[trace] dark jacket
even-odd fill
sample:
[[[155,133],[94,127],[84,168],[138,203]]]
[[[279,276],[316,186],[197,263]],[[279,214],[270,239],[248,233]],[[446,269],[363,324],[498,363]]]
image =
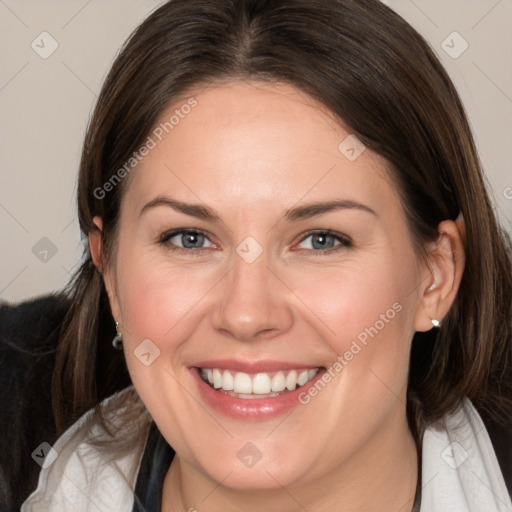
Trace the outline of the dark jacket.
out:
[[[0,512],[10,512],[19,511],[21,505],[37,485],[40,467],[32,457],[32,453],[44,442],[52,445],[58,437],[52,411],[51,382],[55,359],[55,352],[63,320],[71,301],[62,293],[53,293],[17,304],[0,303],[0,433]],[[112,349],[111,340],[114,330],[113,323],[103,328],[99,336],[95,367],[91,369],[95,374],[98,401],[126,387],[130,382],[122,352]],[[64,427],[69,427],[85,410],[75,410],[74,415],[67,418]],[[112,375],[112,365],[105,361],[118,361],[116,375]]]

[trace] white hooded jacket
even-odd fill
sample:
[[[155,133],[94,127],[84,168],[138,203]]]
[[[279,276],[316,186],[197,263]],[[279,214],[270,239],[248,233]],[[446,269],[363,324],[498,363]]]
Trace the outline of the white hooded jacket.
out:
[[[21,508],[21,512],[132,512],[137,475],[146,439],[144,435],[134,436],[138,440],[125,455],[109,456],[109,450],[97,445],[97,441],[104,441],[108,447],[110,437],[97,421],[94,411],[90,410],[66,431],[46,454],[36,490],[30,495]],[[512,504],[489,437],[481,418],[471,402],[466,399],[456,413],[446,416],[439,426],[426,428],[422,447],[422,489],[421,512],[512,512]],[[128,393],[132,393],[134,388],[130,387],[103,401],[100,407],[115,425],[117,407],[122,408]],[[147,433],[148,427],[142,422],[135,425],[125,425],[115,435],[132,434],[140,427]]]

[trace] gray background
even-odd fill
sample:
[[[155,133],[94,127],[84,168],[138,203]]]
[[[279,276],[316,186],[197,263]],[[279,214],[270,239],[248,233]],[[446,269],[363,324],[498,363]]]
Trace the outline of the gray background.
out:
[[[74,204],[77,172],[82,141],[87,123],[102,82],[120,46],[142,19],[163,2],[124,0],[60,0],[31,1],[0,0],[0,230],[1,240],[0,263],[0,299],[17,301],[63,288],[80,259],[81,245]],[[389,0],[385,1],[407,20],[431,43],[456,84],[468,112],[498,214],[503,225],[512,233],[512,68],[512,0]],[[57,43],[59,47],[50,55],[46,56]]]

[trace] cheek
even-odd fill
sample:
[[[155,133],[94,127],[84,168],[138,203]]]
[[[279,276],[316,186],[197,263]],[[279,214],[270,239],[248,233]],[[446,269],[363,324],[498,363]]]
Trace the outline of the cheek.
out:
[[[209,276],[203,271],[174,268],[163,258],[138,257],[135,255],[118,267],[119,291],[123,320],[128,330],[137,336],[152,337],[156,340],[168,339],[173,329],[187,325],[188,316],[193,313],[211,286]]]
[[[349,349],[351,340],[358,339],[362,342],[371,337],[389,332],[404,328],[412,322],[410,311],[415,308],[412,303],[409,283],[414,281],[414,265],[409,261],[395,262],[382,258],[368,258],[363,264],[361,261],[347,262],[341,267],[329,270],[319,269],[302,273],[300,277],[295,279],[294,293],[305,302],[304,314],[309,316],[310,321],[321,327],[326,339],[331,340],[334,349],[339,353]]]
[[[123,334],[126,363],[133,383],[142,400],[154,418],[166,425],[180,425],[178,418],[180,411],[187,407],[175,383],[186,378],[181,356],[181,349],[193,335],[198,323],[198,316],[204,315],[204,308],[201,301],[212,287],[211,281],[215,282],[214,276],[206,274],[202,271],[173,268],[165,258],[141,254],[137,255],[134,250],[129,257],[118,263],[117,271],[119,299],[124,330]],[[150,365],[145,365],[140,353],[150,352]],[[147,339],[157,347],[157,356],[154,360],[152,345],[147,345]],[[172,439],[181,439],[184,433],[174,434]],[[145,347],[143,352],[139,347]]]
[[[379,257],[354,260],[328,274],[320,269],[316,275],[305,271],[294,291],[307,305],[302,314],[321,331],[323,340],[328,344],[334,354],[331,369],[339,402],[338,417],[343,417],[349,404],[357,417],[369,423],[378,416],[377,411],[381,410],[383,415],[394,405],[396,398],[404,393],[407,384],[409,355],[413,329],[415,305],[410,283],[416,280],[415,259],[406,254],[401,258],[386,258],[382,253]]]

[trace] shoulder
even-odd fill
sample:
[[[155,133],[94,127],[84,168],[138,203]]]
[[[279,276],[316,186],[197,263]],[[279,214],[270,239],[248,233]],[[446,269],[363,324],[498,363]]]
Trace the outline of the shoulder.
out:
[[[33,461],[30,456],[34,448],[44,441],[53,442],[55,438],[55,427],[51,413],[51,399],[50,386],[55,350],[61,323],[69,307],[69,300],[60,292],[30,299],[16,304],[0,300],[0,402],[2,406],[2,413],[0,417],[0,428],[3,433],[0,442],[0,507],[16,509],[31,490],[35,487],[39,467]]]
[[[20,393],[26,388],[32,391],[35,389],[26,387],[32,382],[47,378],[51,373],[53,367],[52,363],[62,321],[69,307],[69,300],[62,294],[51,294],[32,299],[16,304],[0,301],[0,393],[5,394],[6,404],[14,403],[18,408],[21,397],[28,397],[32,395]]]
[[[486,512],[499,512],[512,509],[512,502],[489,435],[482,419],[470,400],[465,399],[455,412],[445,415],[442,421],[428,427],[424,433],[422,451],[422,510],[450,510],[454,512],[465,512],[469,510],[486,510]]]
[[[29,343],[40,335],[45,335],[59,322],[69,306],[69,299],[61,292],[55,292],[49,294],[35,297],[16,303],[5,301],[0,301],[0,333],[2,336],[9,335],[13,336],[24,344]],[[25,335],[22,340],[18,335]]]
[[[52,447],[47,446],[37,488],[22,505],[21,512],[28,512],[44,510],[83,512],[100,509],[104,512],[124,510],[131,510],[137,473],[147,436],[149,421],[138,411],[130,411],[130,408],[137,407],[137,396],[132,386],[102,401],[99,407],[105,423],[101,422],[95,409],[89,410],[58,439]],[[128,416],[133,412],[131,421],[125,421]]]

